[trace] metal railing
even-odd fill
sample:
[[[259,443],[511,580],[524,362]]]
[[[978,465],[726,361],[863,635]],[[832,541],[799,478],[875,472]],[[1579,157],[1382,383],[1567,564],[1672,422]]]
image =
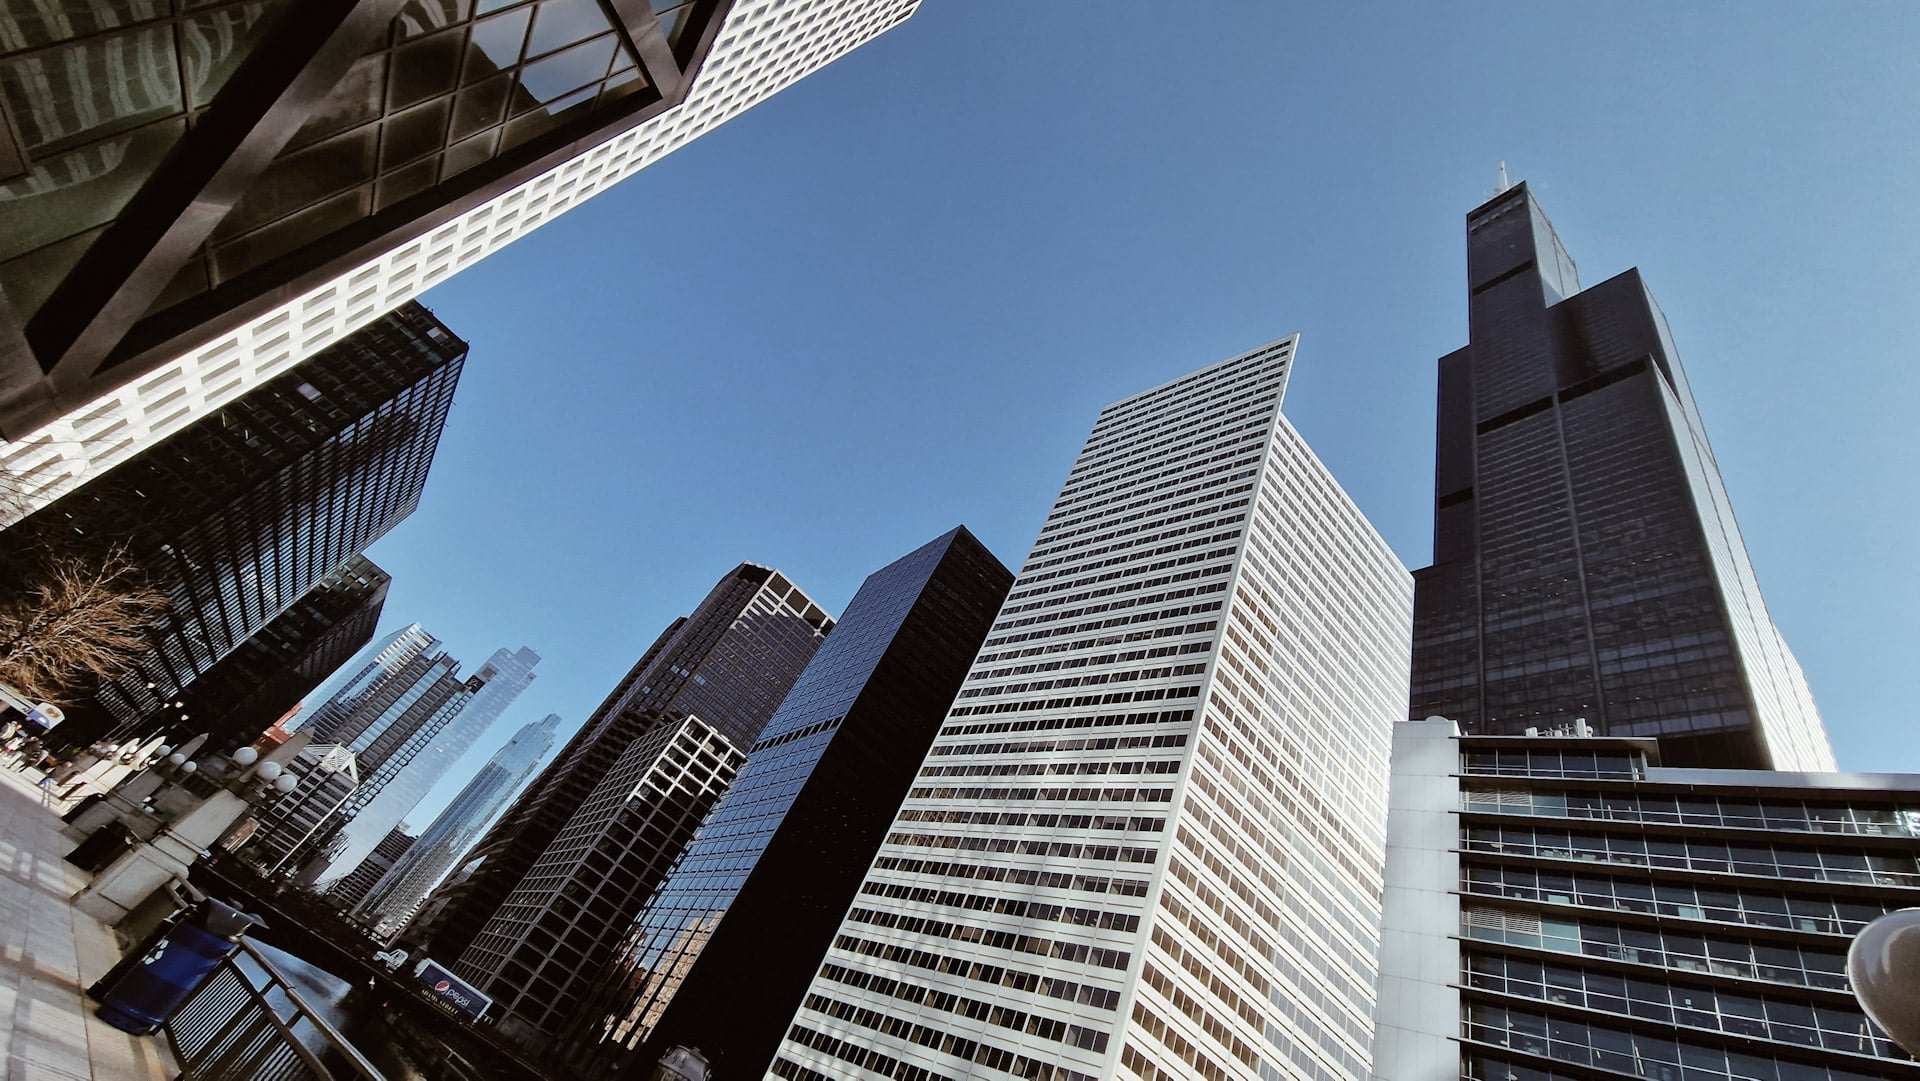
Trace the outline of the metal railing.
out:
[[[181,1070],[180,1081],[346,1081],[386,1081],[382,1074],[282,977],[260,952],[242,939],[238,952],[224,960],[164,1026]],[[349,1073],[339,1074],[323,1063],[323,1053],[344,1062]],[[255,978],[240,962],[244,956],[263,974]]]

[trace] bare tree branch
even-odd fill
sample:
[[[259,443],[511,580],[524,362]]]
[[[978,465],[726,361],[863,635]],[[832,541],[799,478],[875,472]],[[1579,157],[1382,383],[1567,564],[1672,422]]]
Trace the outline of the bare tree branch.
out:
[[[152,586],[125,545],[116,545],[100,555],[85,553],[50,554],[16,588],[0,599],[0,678],[31,697],[52,701],[122,675],[151,646],[143,630],[167,610],[168,594]]]

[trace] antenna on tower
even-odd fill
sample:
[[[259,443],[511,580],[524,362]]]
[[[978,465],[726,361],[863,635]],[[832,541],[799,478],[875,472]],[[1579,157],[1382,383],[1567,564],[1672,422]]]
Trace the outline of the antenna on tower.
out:
[[[1507,192],[1511,187],[1509,180],[1505,161],[1501,160],[1498,165],[1498,181],[1497,194]]]

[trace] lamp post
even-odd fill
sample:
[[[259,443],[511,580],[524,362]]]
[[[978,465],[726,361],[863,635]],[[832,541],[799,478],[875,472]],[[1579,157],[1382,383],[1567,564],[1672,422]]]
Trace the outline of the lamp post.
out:
[[[1855,938],[1848,951],[1847,968],[1852,989],[1867,1015],[1908,1053],[1920,1056],[1920,907],[1893,911],[1869,923]]]

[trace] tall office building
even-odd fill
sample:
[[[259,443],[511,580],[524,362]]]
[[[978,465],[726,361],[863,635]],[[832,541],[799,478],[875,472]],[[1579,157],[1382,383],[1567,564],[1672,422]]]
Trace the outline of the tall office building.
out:
[[[1375,1076],[1382,1081],[1651,1078],[1661,1081],[1911,1081],[1920,1068],[1865,1017],[1847,988],[1846,959],[1851,939],[1868,921],[1920,903],[1920,777],[1663,767],[1655,739],[1458,736],[1455,724],[1439,717],[1398,725],[1395,735]]]
[[[478,845],[469,860],[480,866],[456,876],[408,931],[408,942],[427,944],[432,955],[451,962],[461,957],[539,858],[637,739],[686,716],[697,716],[734,749],[750,747],[834,623],[805,593],[774,569],[743,563],[722,578],[690,616],[679,618],[666,629],[559,754]],[[623,928],[635,913],[630,909],[603,917]]]
[[[390,637],[372,660],[299,725],[301,731],[311,731],[315,740],[344,745],[356,755],[359,785],[323,827],[311,833],[294,859],[305,868],[304,877],[310,882],[333,867],[347,842],[342,830],[358,818],[460,712],[480,686],[459,676],[459,661],[447,655],[441,642],[414,624]]]
[[[312,839],[348,799],[360,780],[353,752],[340,744],[315,742],[304,748],[286,768],[300,780],[291,792],[260,807],[253,815],[253,828],[237,834],[226,846],[238,851],[239,856],[268,874],[297,869],[297,860]]]
[[[391,580],[387,572],[356,554],[324,577],[285,611],[257,631],[190,684],[181,694],[181,712],[189,714],[192,728],[209,733],[208,752],[223,752],[249,743],[302,702],[324,678],[344,664],[373,639]]]
[[[1103,410],[782,1043],[769,1073],[787,1079],[917,1078],[1183,1079],[1366,1078],[1371,1026],[1391,728],[1405,708],[1412,589],[1407,572],[1279,412],[1296,339],[1288,338],[1126,399]]]
[[[406,831],[404,825],[391,828],[364,858],[358,861],[349,872],[325,890],[328,901],[345,909],[360,903],[379,880],[408,853],[418,840],[417,836]]]
[[[630,745],[453,966],[454,971],[492,997],[497,1033],[534,1053],[546,1049],[548,1039],[573,1019],[594,973],[616,949],[621,935],[684,849],[697,827],[732,783],[746,753],[695,715],[676,720],[669,718]]]
[[[672,1045],[698,1046],[717,1070],[731,1076],[761,1076],[914,776],[1012,582],[1012,574],[963,526],[948,532],[870,575],[750,751],[746,763],[662,887],[624,936],[624,946],[580,1006],[572,1010],[558,1048],[591,1075],[631,1062],[646,1070]]]
[[[1603,734],[1659,737],[1667,760],[1680,764],[1832,770],[1833,754],[1800,670],[1769,617],[1666,321],[1635,269],[1582,291],[1571,259],[1525,183],[1472,210],[1467,219],[1470,344],[1440,360],[1434,565],[1417,572],[1412,716],[1446,715],[1476,733],[1516,735],[1581,719]]]
[[[197,4],[9,5],[0,14],[0,439],[0,467],[34,481],[33,499],[47,500],[233,398],[233,372],[251,382],[269,378],[899,23],[918,0],[489,0],[477,9],[462,0],[211,0]]]
[[[391,775],[342,828],[345,839],[332,861],[329,875],[352,873],[389,831],[396,829],[445,772],[479,740],[510,705],[532,684],[540,657],[533,649],[523,647],[514,651],[499,649],[466,680],[457,710],[436,715],[434,723],[420,727],[409,734],[404,759],[390,755]]]
[[[184,706],[191,686],[397,524],[416,508],[466,354],[466,347],[424,308],[411,304],[278,377],[255,384],[235,365],[220,373],[239,397],[6,531],[6,548],[28,554],[42,541],[64,551],[102,550],[121,544],[169,596],[171,608],[149,633],[151,648],[129,671],[69,706],[62,738],[84,744],[113,731],[131,735],[204,731],[196,722],[212,719]],[[291,658],[282,654],[267,668],[242,674],[263,681]],[[203,700],[211,713],[230,701],[224,692]]]
[[[448,870],[514,796],[551,748],[560,717],[550,713],[540,722],[525,726],[501,748],[423,832],[412,848],[380,879],[355,908],[353,915],[383,937],[391,937],[404,926]]]

